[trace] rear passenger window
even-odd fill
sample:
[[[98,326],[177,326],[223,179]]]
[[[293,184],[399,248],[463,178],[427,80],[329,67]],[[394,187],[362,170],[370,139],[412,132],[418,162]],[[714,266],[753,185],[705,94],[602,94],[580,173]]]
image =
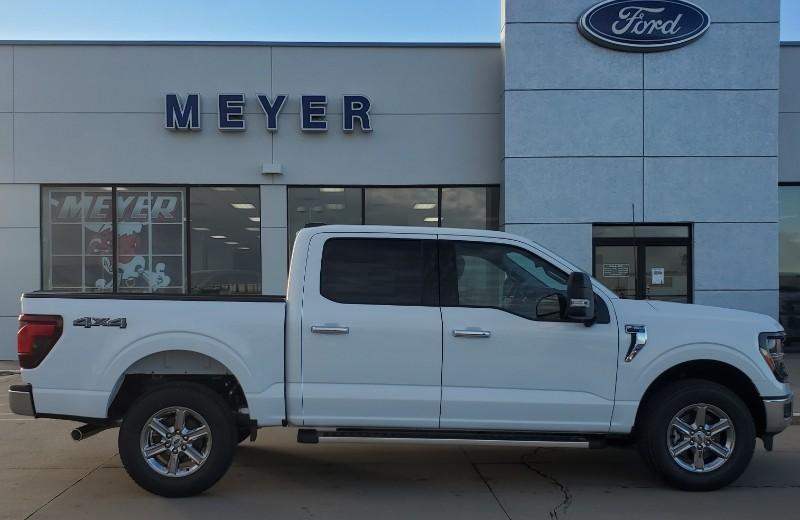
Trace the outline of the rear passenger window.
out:
[[[361,238],[336,238],[327,240],[323,250],[320,277],[320,291],[322,296],[336,302],[349,304],[427,306],[438,306],[438,284],[436,266],[436,240]]]

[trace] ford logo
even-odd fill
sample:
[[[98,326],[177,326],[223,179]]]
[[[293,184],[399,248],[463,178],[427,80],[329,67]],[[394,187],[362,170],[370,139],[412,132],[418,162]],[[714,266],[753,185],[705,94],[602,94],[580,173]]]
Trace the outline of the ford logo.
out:
[[[622,51],[646,52],[668,50],[685,45],[699,38],[706,32],[710,25],[709,15],[701,8],[684,0],[608,0],[595,5],[582,14],[578,22],[578,28],[583,36],[599,45]]]

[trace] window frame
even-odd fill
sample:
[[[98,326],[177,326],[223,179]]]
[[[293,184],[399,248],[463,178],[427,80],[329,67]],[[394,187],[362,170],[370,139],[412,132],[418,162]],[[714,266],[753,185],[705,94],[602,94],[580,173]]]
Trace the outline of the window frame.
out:
[[[321,298],[340,305],[370,305],[409,307],[432,307],[439,308],[441,304],[439,253],[438,240],[434,234],[429,238],[410,237],[406,238],[375,235],[377,236],[336,236],[326,237],[320,249],[320,258],[318,278],[318,293]],[[425,270],[422,274],[423,289],[422,300],[421,304],[347,302],[341,301],[323,293],[323,286],[322,282],[326,247],[333,241],[357,241],[375,240],[394,241],[417,241],[422,243],[422,263]]]
[[[208,295],[191,294],[191,275],[192,271],[191,256],[191,193],[192,188],[249,188],[256,189],[258,193],[258,210],[259,220],[263,215],[261,200],[261,184],[228,184],[224,183],[202,184],[171,183],[167,184],[151,183],[118,183],[79,183],[73,184],[45,183],[39,185],[39,244],[41,250],[44,243],[45,223],[45,208],[43,204],[43,194],[47,189],[94,188],[99,189],[110,188],[111,201],[112,249],[112,290],[103,292],[72,292],[68,294],[95,294],[99,297],[108,297],[148,296],[166,298],[184,298],[191,297],[204,298]],[[184,196],[183,226],[184,230],[183,246],[185,253],[184,270],[183,274],[185,290],[181,292],[167,293],[140,293],[119,291],[117,271],[118,262],[117,253],[117,234],[118,230],[117,207],[117,195],[119,187],[130,188],[157,188],[183,190]],[[44,292],[59,293],[59,291],[45,288],[45,256],[40,254],[40,291]],[[217,296],[221,299],[243,299],[264,297],[262,289],[262,294],[237,294]],[[263,251],[259,247],[259,255],[263,261]]]
[[[480,240],[467,240],[456,238],[452,239],[439,236],[438,242],[439,269],[440,274],[439,281],[440,303],[442,307],[494,309],[534,322],[552,322],[575,323],[575,321],[564,318],[550,318],[546,319],[530,317],[498,306],[457,304],[458,305],[445,305],[446,299],[453,295],[458,295],[458,286],[455,263],[456,255],[455,243],[479,244],[504,247],[520,252],[523,256],[530,255],[537,259],[549,268],[564,274],[567,279],[569,274],[529,249],[505,242],[499,242]],[[603,301],[601,297],[595,292],[595,300]],[[598,312],[598,323],[606,323],[600,320],[601,316]],[[448,291],[452,292],[449,296],[444,295]]]

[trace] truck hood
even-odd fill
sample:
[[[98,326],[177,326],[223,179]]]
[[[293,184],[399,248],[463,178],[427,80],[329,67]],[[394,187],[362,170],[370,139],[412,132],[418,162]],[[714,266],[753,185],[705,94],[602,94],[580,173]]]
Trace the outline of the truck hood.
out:
[[[693,319],[701,319],[705,321],[728,322],[752,325],[764,329],[761,331],[779,331],[783,329],[779,322],[767,315],[740,310],[693,304],[685,304],[650,300],[640,302],[649,305],[660,317],[678,320]]]

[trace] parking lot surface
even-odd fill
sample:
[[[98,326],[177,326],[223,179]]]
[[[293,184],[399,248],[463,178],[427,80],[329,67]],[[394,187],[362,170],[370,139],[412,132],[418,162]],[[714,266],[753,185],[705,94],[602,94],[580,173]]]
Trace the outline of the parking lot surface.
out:
[[[603,450],[439,447],[375,445],[296,445],[294,429],[263,429],[256,443],[245,442],[239,449],[235,462],[223,480],[203,495],[185,499],[166,499],[146,493],[129,479],[118,457],[116,444],[117,430],[109,430],[77,444],[69,438],[69,431],[78,424],[52,420],[20,418],[9,413],[7,386],[20,380],[18,375],[0,377],[0,519],[167,518],[217,519],[226,514],[237,518],[326,519],[378,518],[382,520],[415,518],[542,519],[688,518],[718,519],[774,517],[793,518],[800,517],[800,426],[795,426],[776,438],[775,451],[767,454],[760,445],[746,474],[731,487],[711,493],[688,493],[669,489],[646,470],[634,449],[610,448]]]

